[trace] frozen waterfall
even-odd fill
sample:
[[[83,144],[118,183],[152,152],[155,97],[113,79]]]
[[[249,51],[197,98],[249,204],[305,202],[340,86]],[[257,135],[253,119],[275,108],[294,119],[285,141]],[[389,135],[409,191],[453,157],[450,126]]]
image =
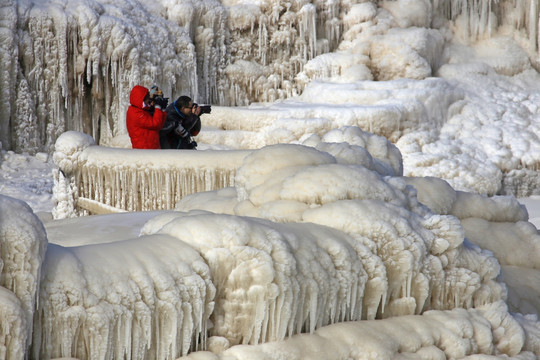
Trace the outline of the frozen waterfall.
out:
[[[92,136],[99,144],[106,145],[116,136],[126,133],[124,118],[130,88],[137,83],[147,86],[158,84],[172,98],[187,93],[197,101],[225,105],[245,105],[251,102],[273,101],[299,94],[310,79],[360,71],[358,79],[424,78],[432,75],[441,64],[443,33],[440,29],[445,21],[465,43],[492,36],[499,27],[526,33],[531,61],[537,64],[538,0],[514,1],[473,1],[451,0],[416,3],[417,16],[410,19],[396,10],[398,1],[388,1],[382,4],[341,1],[244,2],[192,1],[187,0],[144,2],[118,1],[112,4],[95,1],[28,1],[6,0],[0,6],[0,61],[3,65],[0,75],[0,101],[3,110],[0,116],[0,140],[3,148],[30,152],[49,151],[59,135],[66,130],[82,131]],[[408,26],[426,27],[426,31],[417,28],[415,36],[426,37],[427,49],[421,49],[422,43],[410,44],[420,57],[421,67],[404,73],[394,73],[384,66],[386,53],[381,53],[382,38],[395,29]]]

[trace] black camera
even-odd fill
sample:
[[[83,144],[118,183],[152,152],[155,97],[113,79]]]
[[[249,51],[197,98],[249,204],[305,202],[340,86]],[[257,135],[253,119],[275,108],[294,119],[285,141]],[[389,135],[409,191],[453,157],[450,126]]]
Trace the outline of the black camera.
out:
[[[210,114],[211,112],[211,105],[202,105],[194,104],[194,106],[198,106],[201,110],[201,115],[204,114]]]

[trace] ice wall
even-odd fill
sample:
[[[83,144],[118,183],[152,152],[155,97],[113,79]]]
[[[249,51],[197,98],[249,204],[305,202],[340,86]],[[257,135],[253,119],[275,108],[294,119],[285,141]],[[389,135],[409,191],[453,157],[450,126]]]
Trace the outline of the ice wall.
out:
[[[191,151],[139,150],[98,147],[91,137],[82,133],[70,131],[61,135],[56,143],[53,159],[58,168],[55,173],[54,198],[56,203],[52,215],[56,218],[66,218],[91,213],[172,209],[181,198],[188,194],[204,191],[219,189],[233,185],[236,169],[241,165],[243,158],[251,151]]]
[[[226,71],[230,86],[224,90],[225,105],[244,105],[254,101],[272,101],[289,97],[297,93],[299,89],[295,83],[295,78],[307,62],[318,55],[330,52],[336,48],[341,38],[343,27],[341,19],[351,6],[348,1],[278,1],[268,2],[247,1],[243,2],[224,2],[229,12],[229,29],[231,36],[230,47],[231,59]]]
[[[450,1],[430,2],[414,1],[404,5],[399,0],[379,3],[342,1],[319,1],[219,2],[214,0],[196,1],[185,0],[148,2],[54,1],[21,1],[9,0],[2,3],[0,10],[2,40],[0,54],[2,61],[0,101],[2,108],[0,138],[4,148],[27,152],[49,151],[59,135],[66,130],[84,131],[105,146],[114,136],[125,134],[125,112],[130,88],[137,83],[148,86],[158,83],[171,98],[187,93],[198,101],[226,105],[245,105],[251,102],[283,99],[302,92],[305,85],[313,79],[340,76],[350,80],[408,78],[423,79],[433,74],[443,61],[443,45],[455,34],[457,39],[466,43],[489,37],[498,31],[518,38],[533,60],[537,64],[538,0],[514,1]],[[401,62],[400,66],[387,66],[393,61]],[[405,30],[409,36],[395,36]]]
[[[33,326],[34,322],[33,315],[38,303],[41,271],[47,245],[47,239],[44,226],[26,203],[6,196],[0,196],[0,314],[1,321],[0,332],[0,357],[6,359],[24,359],[32,340]]]
[[[5,66],[0,77],[2,88],[0,102],[5,105],[1,120],[2,128],[0,139],[4,148],[32,152],[49,150],[61,133],[67,130],[83,131],[105,145],[114,136],[125,133],[125,113],[130,89],[136,84],[150,86],[157,83],[171,99],[186,93],[199,102],[230,104],[251,102],[254,80],[259,80],[256,91],[266,96],[267,91],[280,89],[282,81],[290,81],[305,61],[336,45],[340,35],[338,18],[340,3],[277,3],[225,5],[213,0],[199,1],[118,2],[112,3],[93,1],[44,2],[9,1],[2,4],[0,14],[2,21],[2,62]],[[258,79],[254,79],[235,69],[244,61],[260,68]],[[299,46],[300,50],[294,69],[282,63],[283,59],[293,56],[293,46]],[[290,90],[277,97],[292,95]]]
[[[113,136],[125,133],[125,112],[129,103],[129,91],[136,83],[148,86],[158,84],[168,96],[186,93],[205,101],[216,101],[218,71],[224,58],[224,10],[218,3],[213,1],[176,3],[160,2],[144,3],[124,1],[112,3],[93,1],[36,1],[3,1],[0,14],[2,21],[2,63],[6,66],[0,78],[2,82],[1,101],[5,105],[2,112],[2,134],[0,140],[5,148],[33,152],[51,149],[59,135],[66,130],[82,131],[105,143]],[[197,57],[196,46],[201,55]]]

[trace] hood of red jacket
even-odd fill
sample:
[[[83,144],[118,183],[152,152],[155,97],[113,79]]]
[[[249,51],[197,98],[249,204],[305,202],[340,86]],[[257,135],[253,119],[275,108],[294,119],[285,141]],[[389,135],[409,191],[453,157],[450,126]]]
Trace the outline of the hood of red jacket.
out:
[[[137,85],[131,90],[130,97],[130,103],[131,105],[141,109],[144,107],[143,102],[145,95],[149,93],[148,89],[142,86],[138,85]]]

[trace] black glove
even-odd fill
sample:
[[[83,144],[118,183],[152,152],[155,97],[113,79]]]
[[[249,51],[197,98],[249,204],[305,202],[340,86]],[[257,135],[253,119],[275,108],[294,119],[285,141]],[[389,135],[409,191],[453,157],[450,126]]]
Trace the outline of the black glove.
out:
[[[154,100],[156,105],[160,107],[161,107],[162,110],[165,110],[168,104],[169,99],[167,98],[160,97],[156,97]]]
[[[190,144],[188,145],[190,149],[196,149],[197,145],[196,141],[192,140]]]

